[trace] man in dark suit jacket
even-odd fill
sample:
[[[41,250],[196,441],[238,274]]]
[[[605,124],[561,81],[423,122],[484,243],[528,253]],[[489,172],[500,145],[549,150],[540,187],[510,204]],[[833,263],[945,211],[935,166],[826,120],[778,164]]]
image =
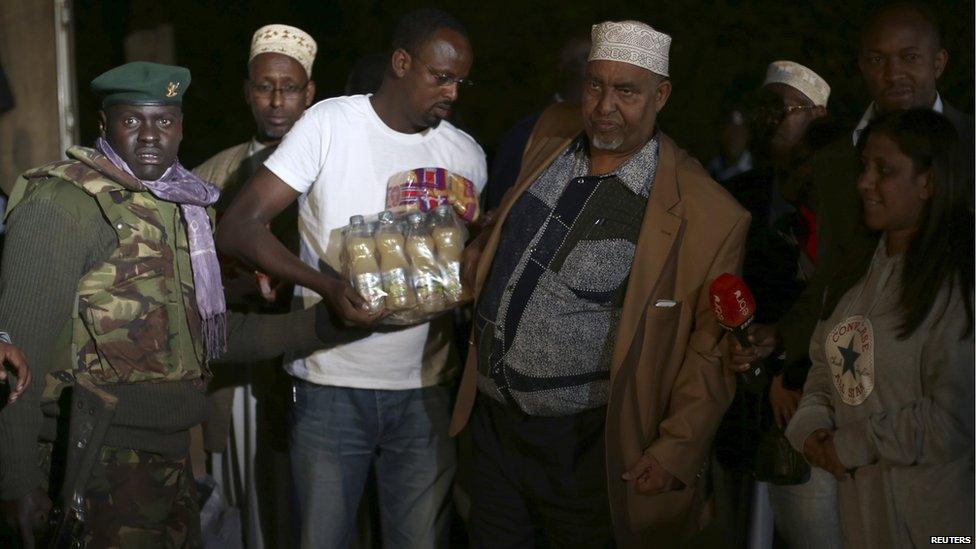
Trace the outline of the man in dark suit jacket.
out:
[[[806,378],[808,346],[813,329],[822,312],[824,291],[834,273],[851,258],[860,256],[876,244],[876,237],[868,232],[861,221],[861,203],[855,188],[861,166],[855,146],[860,133],[875,116],[895,110],[927,106],[945,115],[955,126],[967,150],[973,151],[974,117],[960,112],[944,101],[937,91],[936,83],[946,67],[949,53],[942,47],[940,33],[933,14],[924,6],[906,3],[883,6],[869,17],[862,31],[858,54],[858,65],[872,101],[852,134],[842,135],[813,156],[801,174],[806,180],[797,183],[810,192],[815,210],[818,256],[815,272],[804,292],[774,326],[755,325],[751,336],[756,344],[752,350],[735,352],[733,361],[741,366],[781,348],[785,353],[784,386],[801,389]]]

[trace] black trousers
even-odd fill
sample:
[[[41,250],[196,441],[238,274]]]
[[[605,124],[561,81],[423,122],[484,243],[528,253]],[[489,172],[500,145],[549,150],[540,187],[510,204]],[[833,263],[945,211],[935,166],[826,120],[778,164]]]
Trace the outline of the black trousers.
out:
[[[613,534],[607,490],[604,437],[606,408],[602,407],[565,417],[531,417],[479,394],[470,421],[473,452],[470,467],[472,505],[469,524],[470,541],[474,548],[614,548]]]

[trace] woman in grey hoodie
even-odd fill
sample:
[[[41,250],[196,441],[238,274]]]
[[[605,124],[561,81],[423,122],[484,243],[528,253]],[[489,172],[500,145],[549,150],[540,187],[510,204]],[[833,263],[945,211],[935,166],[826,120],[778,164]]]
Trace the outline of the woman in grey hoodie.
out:
[[[890,548],[929,545],[935,536],[973,538],[973,484],[974,396],[972,168],[967,163],[952,125],[942,116],[927,109],[898,112],[877,119],[865,131],[859,144],[864,169],[857,183],[866,225],[881,236],[873,256],[852,260],[848,272],[836,276],[826,293],[824,313],[810,343],[812,365],[799,407],[786,432],[791,444],[813,464],[837,476],[839,509],[845,546]]]

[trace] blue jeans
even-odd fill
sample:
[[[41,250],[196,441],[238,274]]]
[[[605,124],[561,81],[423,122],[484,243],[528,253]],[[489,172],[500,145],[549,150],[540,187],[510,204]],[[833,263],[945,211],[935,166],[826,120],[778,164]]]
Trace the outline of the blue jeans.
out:
[[[297,380],[291,439],[292,468],[302,516],[302,548],[347,548],[353,541],[356,516],[370,467],[375,467],[383,546],[396,548],[447,547],[449,539],[450,513],[450,492],[456,468],[455,442],[447,435],[454,390],[444,385],[407,390],[375,390],[325,386]]]
[[[838,510],[837,491],[837,482],[831,474],[817,467],[811,467],[810,479],[805,484],[780,486],[769,484],[768,489],[776,529],[791,549],[831,549],[843,546]]]

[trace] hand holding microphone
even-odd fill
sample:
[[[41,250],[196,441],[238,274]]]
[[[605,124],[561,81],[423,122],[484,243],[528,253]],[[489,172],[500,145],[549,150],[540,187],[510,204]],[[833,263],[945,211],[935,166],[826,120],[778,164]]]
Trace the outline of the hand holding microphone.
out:
[[[732,333],[741,352],[735,353],[734,361],[736,370],[741,384],[750,392],[760,392],[768,382],[767,374],[759,359],[769,355],[775,343],[775,335],[772,336],[773,344],[767,343],[769,327],[760,325],[752,325],[756,307],[754,298],[745,283],[740,278],[726,272],[713,281],[709,289],[712,307],[718,321],[721,326]],[[762,349],[756,349],[753,345],[757,335],[762,335]]]

